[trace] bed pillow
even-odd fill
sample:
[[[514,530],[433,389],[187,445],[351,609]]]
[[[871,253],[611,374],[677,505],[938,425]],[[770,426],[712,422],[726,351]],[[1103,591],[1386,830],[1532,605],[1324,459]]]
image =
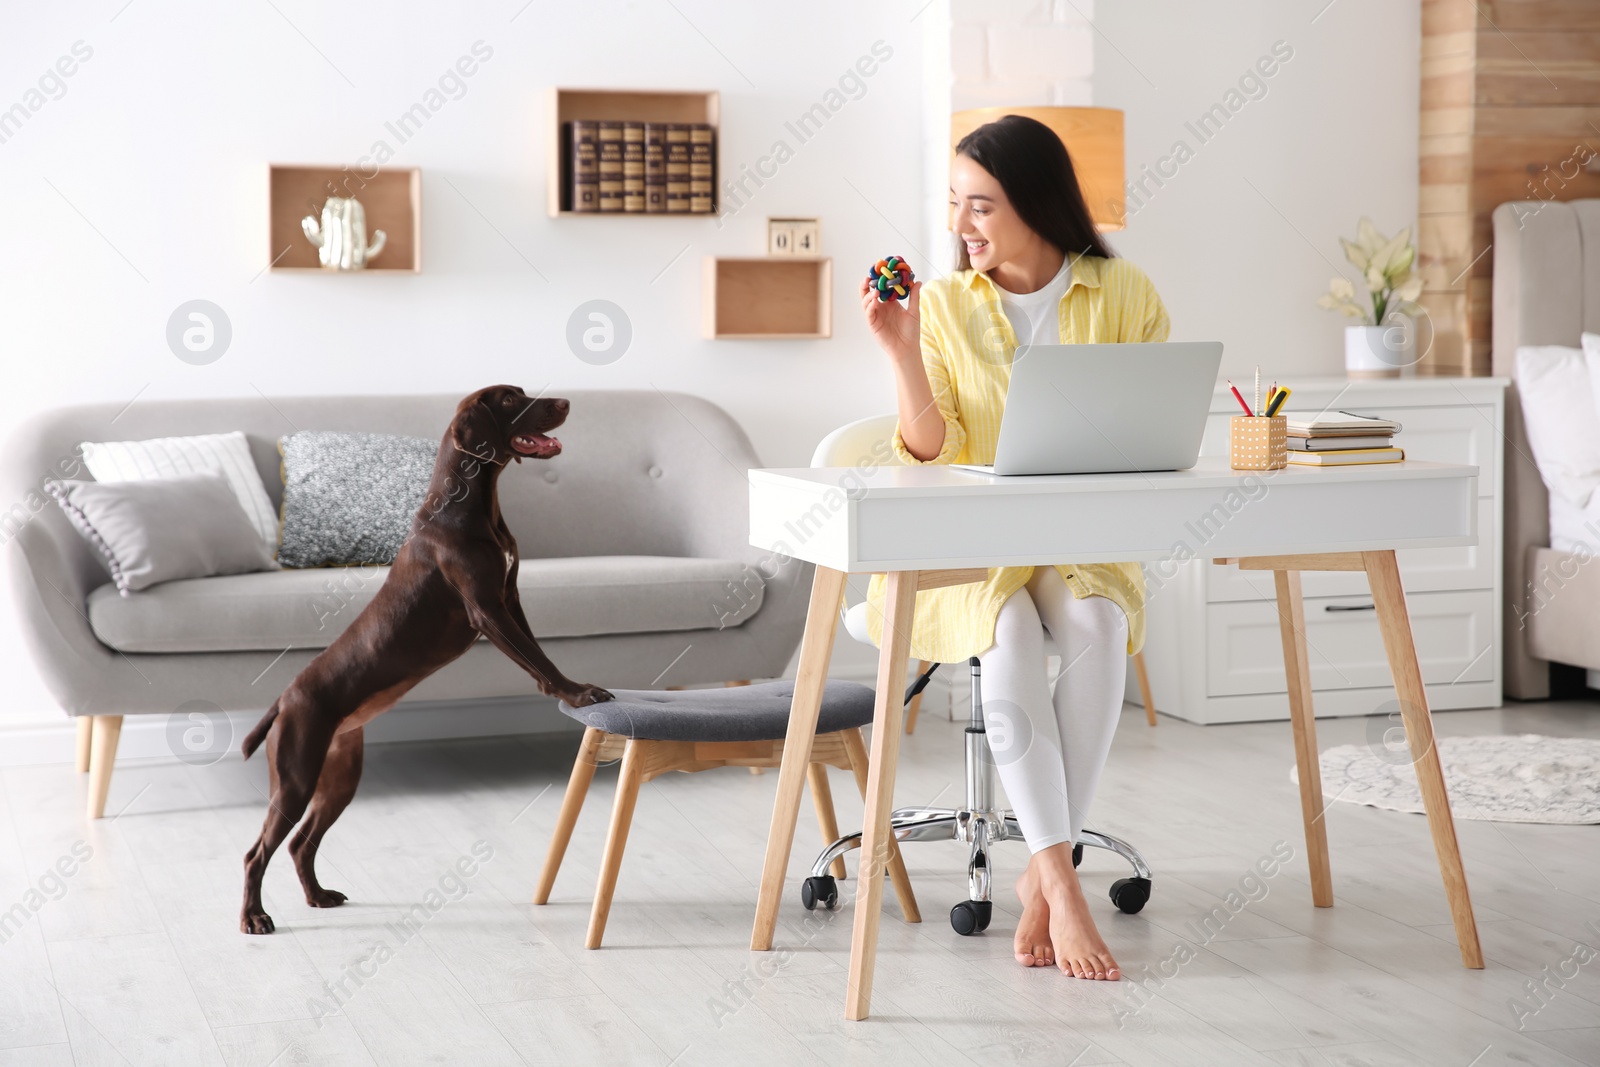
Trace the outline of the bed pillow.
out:
[[[272,556],[239,504],[230,483],[219,473],[209,471],[179,477],[111,483],[71,480],[48,480],[44,487],[55,498],[79,533],[97,549],[122,597],[165,581],[272,569]]]
[[[1527,436],[1542,480],[1551,494],[1558,494],[1578,508],[1586,507],[1600,482],[1600,425],[1590,372],[1583,350],[1564,346],[1524,346],[1517,349],[1516,374]]]
[[[1586,332],[1581,335],[1581,345],[1588,374],[1592,400],[1594,405],[1594,417],[1600,423],[1600,333],[1590,333]]]
[[[281,539],[276,553],[279,564],[291,568],[392,563],[426,495],[438,448],[437,441],[395,435],[330,431],[301,431],[279,440],[284,484]]]
[[[98,483],[113,483],[172,477],[210,471],[222,473],[255,530],[269,549],[278,541],[277,517],[242,431],[229,433],[115,442],[86,442],[81,445],[87,468]]]

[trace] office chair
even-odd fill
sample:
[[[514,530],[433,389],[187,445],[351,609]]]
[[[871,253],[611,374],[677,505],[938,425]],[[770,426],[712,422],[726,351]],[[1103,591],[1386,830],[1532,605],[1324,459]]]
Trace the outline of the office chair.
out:
[[[992,918],[990,848],[999,841],[1024,838],[1012,813],[996,809],[994,793],[994,761],[988,746],[982,708],[980,660],[974,656],[968,661],[971,678],[971,713],[965,733],[966,796],[962,808],[911,807],[892,810],[891,827],[897,842],[958,840],[969,844],[969,899],[957,903],[950,911],[951,926],[962,936],[983,932]],[[811,466],[876,466],[883,452],[873,449],[893,435],[897,418],[891,415],[871,417],[840,427],[823,439],[813,455]],[[1151,873],[1139,852],[1126,841],[1085,828],[1073,848],[1073,866],[1080,865],[1085,845],[1107,849],[1123,857],[1132,866],[1133,876],[1114,881],[1108,896],[1124,914],[1140,912],[1151,894]],[[861,846],[861,832],[838,838],[822,851],[802,885],[802,905],[811,911],[819,904],[831,909],[838,903],[837,883],[829,868],[845,853]],[[864,602],[845,610],[842,621],[853,638],[871,645],[867,624],[868,605]],[[941,664],[933,663],[920,672],[903,697],[908,705],[917,700]],[[1044,636],[1047,655],[1059,653],[1047,631]],[[1153,724],[1153,710],[1146,692],[1146,707]],[[891,452],[882,463],[898,463]]]

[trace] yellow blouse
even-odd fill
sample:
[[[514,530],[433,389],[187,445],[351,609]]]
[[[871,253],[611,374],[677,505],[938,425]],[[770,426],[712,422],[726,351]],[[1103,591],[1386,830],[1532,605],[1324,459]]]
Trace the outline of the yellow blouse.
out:
[[[934,399],[947,427],[940,454],[925,462],[908,453],[898,425],[891,444],[902,462],[910,464],[993,463],[1017,339],[1003,311],[996,285],[983,273],[967,269],[924,285],[920,299],[923,360]],[[1128,343],[1166,341],[1170,326],[1167,312],[1148,276],[1128,260],[1083,256],[1073,260],[1069,285],[1059,304],[1059,326],[1062,343]],[[991,567],[984,582],[918,591],[910,654],[921,660],[957,663],[986,651],[993,644],[995,622],[1004,601],[1032,577],[1033,567]],[[1141,567],[1137,562],[1055,565],[1075,596],[1106,595],[1123,609],[1129,621],[1128,654],[1138,652],[1143,646],[1145,584]],[[881,647],[886,575],[874,574],[868,585],[868,627],[873,642]]]

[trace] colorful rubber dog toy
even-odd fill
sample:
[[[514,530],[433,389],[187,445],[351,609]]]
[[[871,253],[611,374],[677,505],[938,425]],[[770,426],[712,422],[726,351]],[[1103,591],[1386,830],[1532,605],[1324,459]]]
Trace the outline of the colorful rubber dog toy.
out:
[[[876,291],[878,300],[883,303],[893,299],[905,300],[908,296],[915,277],[910,267],[901,257],[892,255],[884,259],[880,260],[869,270],[868,281],[869,287]]]

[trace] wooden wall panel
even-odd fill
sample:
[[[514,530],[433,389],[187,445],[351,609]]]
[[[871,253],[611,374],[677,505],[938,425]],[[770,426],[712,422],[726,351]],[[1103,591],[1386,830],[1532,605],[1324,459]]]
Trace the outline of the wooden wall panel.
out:
[[[1600,196],[1600,176],[1583,165],[1600,154],[1600,0],[1423,0],[1419,161],[1418,263],[1427,287],[1421,302],[1429,312],[1432,346],[1418,372],[1430,374],[1485,374],[1489,373],[1493,259],[1491,212],[1507,200],[1566,200]]]

